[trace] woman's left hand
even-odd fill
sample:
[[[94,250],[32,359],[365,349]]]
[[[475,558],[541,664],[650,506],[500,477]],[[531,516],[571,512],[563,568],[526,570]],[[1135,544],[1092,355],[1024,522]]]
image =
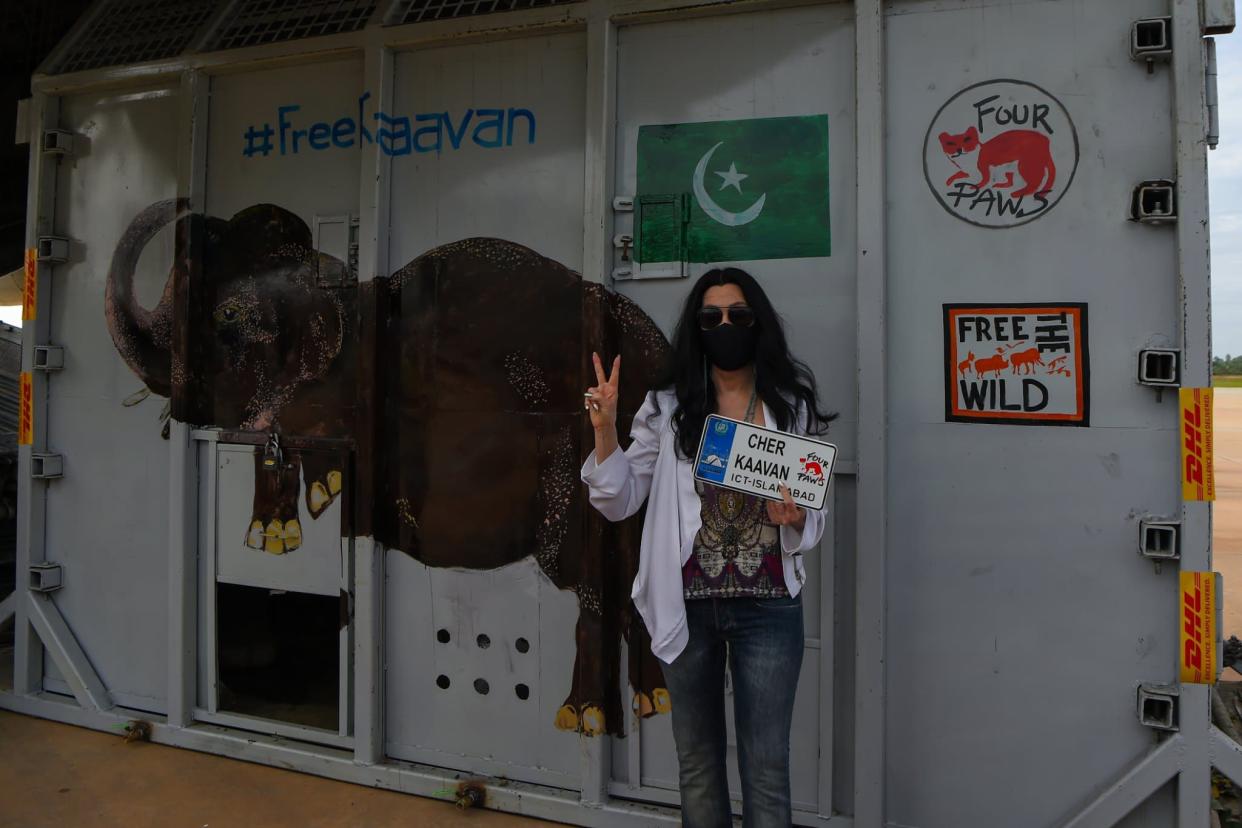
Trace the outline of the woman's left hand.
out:
[[[805,510],[793,502],[788,486],[780,485],[780,492],[784,502],[767,501],[766,503],[769,519],[778,526],[788,525],[800,531],[804,528],[806,519]]]

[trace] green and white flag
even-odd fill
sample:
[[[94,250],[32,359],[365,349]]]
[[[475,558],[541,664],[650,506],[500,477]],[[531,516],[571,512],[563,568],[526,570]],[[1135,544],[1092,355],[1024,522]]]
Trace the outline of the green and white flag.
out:
[[[682,261],[703,262],[830,256],[827,115],[642,126],[639,131],[637,146],[638,243],[635,255],[640,262]],[[668,232],[667,224],[674,211],[657,209],[661,196],[668,196],[681,205],[681,233]]]

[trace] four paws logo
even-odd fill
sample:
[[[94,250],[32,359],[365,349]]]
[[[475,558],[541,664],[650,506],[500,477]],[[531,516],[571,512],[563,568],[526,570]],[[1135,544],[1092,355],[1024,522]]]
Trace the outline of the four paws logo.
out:
[[[927,183],[938,201],[952,215],[978,226],[1003,229],[1027,223],[1049,211],[1061,199],[1073,180],[1080,155],[1075,127],[1062,103],[1035,84],[1014,80],[992,80],[970,86],[955,95],[941,107],[929,126],[924,142],[924,170]]]
[[[799,482],[822,486],[826,484],[825,467],[829,465],[829,461],[815,452],[811,452],[805,457],[798,458],[802,467],[796,476]]]

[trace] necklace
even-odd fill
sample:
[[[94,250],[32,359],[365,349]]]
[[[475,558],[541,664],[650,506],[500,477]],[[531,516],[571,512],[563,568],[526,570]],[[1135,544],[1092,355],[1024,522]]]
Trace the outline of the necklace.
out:
[[[752,389],[752,391],[745,414],[745,422],[749,423],[753,423],[754,416],[757,404],[757,394],[755,389]]]
[[[735,520],[741,514],[744,504],[743,494],[733,490],[722,489],[718,494],[718,507],[722,515],[729,521]],[[757,391],[753,389],[745,413],[744,421],[752,424],[757,405]]]

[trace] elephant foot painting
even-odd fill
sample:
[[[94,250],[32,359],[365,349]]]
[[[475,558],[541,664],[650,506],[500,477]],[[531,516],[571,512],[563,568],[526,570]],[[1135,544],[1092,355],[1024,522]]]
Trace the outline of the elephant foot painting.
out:
[[[624,357],[621,433],[670,354],[667,342],[654,322],[635,304],[522,245],[494,238],[471,238],[431,249],[390,275],[359,283],[344,262],[315,250],[305,221],[271,203],[254,205],[226,220],[190,212],[182,201],[151,204],[135,217],[116,247],[107,281],[104,315],[119,355],[153,393],[169,397],[173,418],[198,426],[219,428],[255,443],[253,514],[237,535],[256,554],[296,555],[302,543],[298,496],[314,520],[340,498],[347,528],[429,565],[487,571],[531,556],[552,583],[577,595],[576,660],[570,693],[554,719],[557,727],[586,734],[624,734],[619,682],[620,641],[629,641],[632,710],[642,717],[669,710],[668,692],[627,592],[637,567],[640,517],[610,525],[588,507],[576,472],[591,438],[581,411],[581,389],[589,384],[591,350]],[[171,275],[155,308],[143,308],[134,295],[134,272],[144,246],[170,223],[176,228],[176,253]]]

